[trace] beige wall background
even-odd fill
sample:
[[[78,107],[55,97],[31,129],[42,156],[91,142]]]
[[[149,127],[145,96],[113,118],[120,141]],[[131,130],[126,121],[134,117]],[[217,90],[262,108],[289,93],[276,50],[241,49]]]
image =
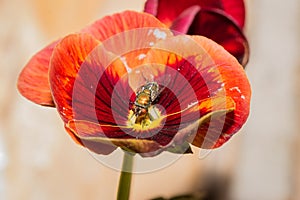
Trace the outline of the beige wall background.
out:
[[[300,2],[296,0],[246,0],[248,13],[248,18],[246,30],[251,46],[251,56],[247,71],[253,87],[253,95],[251,116],[242,131],[223,147],[212,152],[203,159],[199,159],[199,151],[192,156],[185,156],[170,166],[154,172],[134,175],[131,199],[147,199],[162,195],[166,197],[209,187],[222,192],[223,196],[214,198],[222,200],[300,200],[300,135],[299,131],[300,71],[300,23]],[[0,200],[39,200],[66,199],[79,200],[114,199],[118,182],[119,172],[102,165],[83,149],[74,144],[64,130],[63,125],[55,110],[35,105],[21,97],[16,91],[16,82],[18,74],[29,58],[46,44],[57,38],[78,30],[102,16],[127,9],[142,10],[144,1],[140,0],[90,0],[86,1],[58,0],[49,1],[41,0],[0,0],[0,196]]]

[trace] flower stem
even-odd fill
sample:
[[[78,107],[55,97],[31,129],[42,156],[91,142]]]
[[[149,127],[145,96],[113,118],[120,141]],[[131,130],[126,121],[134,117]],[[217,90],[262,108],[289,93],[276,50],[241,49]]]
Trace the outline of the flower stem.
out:
[[[129,199],[131,183],[132,175],[133,162],[133,158],[134,154],[130,153],[131,152],[124,151],[124,155],[123,159],[122,170],[119,181],[119,185],[118,189],[117,200],[127,200]]]

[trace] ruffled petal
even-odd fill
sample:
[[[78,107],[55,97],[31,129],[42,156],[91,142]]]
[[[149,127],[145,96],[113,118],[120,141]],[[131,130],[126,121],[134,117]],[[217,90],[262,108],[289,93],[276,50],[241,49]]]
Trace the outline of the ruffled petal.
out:
[[[128,128],[126,127],[119,127],[100,124],[82,120],[71,120],[66,124],[66,128],[68,131],[73,133],[82,146],[86,147],[92,151],[101,154],[108,154],[118,147],[131,152],[138,153],[143,156],[154,156],[164,151],[169,151],[179,153],[191,153],[189,146],[185,145],[185,141],[193,142],[194,145],[201,147],[206,147],[217,139],[219,135],[220,125],[222,130],[222,124],[225,121],[219,121],[226,116],[226,114],[234,110],[234,102],[229,98],[224,99],[224,97],[217,97],[215,98],[203,100],[200,105],[189,110],[182,111],[182,114],[185,115],[196,110],[200,110],[205,114],[199,119],[195,120],[186,126],[182,127],[179,132],[175,131],[176,135],[167,144],[160,144],[162,140],[155,140],[154,137],[161,138],[164,131],[170,133],[172,130],[167,131],[165,127],[153,137],[146,139],[132,137],[128,135],[124,138],[113,138],[109,137],[104,133],[109,129],[111,132],[114,128],[116,132],[121,128],[125,133]],[[217,126],[211,125],[213,124],[217,124]],[[207,137],[206,133],[210,133]],[[174,113],[176,116],[178,113]]]
[[[48,75],[50,60],[54,47],[61,41],[57,40],[46,47],[34,55],[24,68],[19,77],[18,84],[18,88],[21,94],[28,99],[33,102],[44,106],[55,106],[51,95],[48,77]],[[150,28],[165,28],[165,25],[158,20],[154,17],[148,14],[144,13],[140,13],[133,11],[125,11],[125,12],[105,17],[88,26],[79,32],[91,34],[98,40],[103,41],[118,33],[130,30],[147,27]],[[118,46],[108,43],[105,45],[115,47],[111,50],[122,50],[124,53],[128,45],[118,44]],[[141,36],[139,35],[134,37],[130,34],[126,34],[126,36],[131,35],[130,41],[127,39],[122,41],[132,42],[132,37],[136,42]],[[116,40],[110,40],[115,42]],[[123,48],[118,48],[121,46]]]
[[[86,141],[82,139],[80,139],[75,133],[74,135],[74,130],[69,127],[68,124],[65,124],[65,129],[67,132],[71,137],[75,143],[81,146],[85,147],[85,145],[89,146],[93,146],[93,152],[100,154],[107,155],[113,152],[116,148],[116,147],[110,145],[104,144],[98,144],[92,141]]]
[[[104,131],[107,136],[112,138],[121,137],[126,137],[126,133],[117,126],[126,126],[128,118],[129,110],[130,98],[134,92],[129,86],[127,76],[127,70],[122,61],[115,55],[107,51],[100,43],[91,36],[87,34],[76,34],[65,37],[56,48],[53,53],[50,70],[50,81],[54,99],[58,110],[61,116],[65,122],[75,119],[78,120],[84,120],[107,126],[108,128]],[[113,129],[109,127],[116,127]]]
[[[190,7],[185,10],[173,21],[171,27],[170,25],[170,29],[174,31],[176,35],[176,32],[181,33],[187,33],[195,17],[200,10],[200,7],[198,6],[193,6],[191,7]]]
[[[175,4],[173,0],[147,0],[144,11],[155,16],[170,27],[173,21],[186,9],[196,5],[202,8],[212,8],[222,10],[232,17],[241,28],[244,26],[245,18],[245,8],[243,0],[187,0],[177,0]]]
[[[182,120],[182,122],[180,130],[175,136],[171,144],[176,145],[180,144],[184,141],[188,141],[194,145],[198,147],[206,148],[210,148],[218,141],[220,137],[223,133],[223,128],[226,121],[227,115],[235,110],[235,102],[229,97],[220,96],[206,99],[202,101],[198,104],[182,112],[181,120],[187,117],[191,119],[190,121],[186,120]],[[195,118],[196,112],[201,112],[201,117]],[[174,117],[178,116],[178,113],[175,113]],[[182,127],[182,124],[186,125]]]
[[[29,100],[35,103],[45,106],[49,106],[54,107],[54,103],[52,99],[50,88],[48,80],[48,68],[50,60],[51,55],[54,48],[57,45],[58,41],[55,41],[40,51],[35,55],[34,55],[23,69],[19,76],[17,85],[19,90],[21,94]]]
[[[65,122],[70,120],[74,118],[73,107],[73,91],[74,83],[77,78],[78,71],[88,55],[94,48],[101,43],[91,36],[87,34],[74,34],[66,37],[56,46],[53,52],[49,72],[49,77],[52,95],[58,111],[60,115]],[[83,92],[87,92],[85,87]]]
[[[89,26],[82,30],[82,32],[85,32],[91,34],[96,38],[101,41],[104,41],[114,35],[125,31],[132,30],[140,28],[149,28],[153,27],[158,28],[166,28],[166,26],[157,19],[151,15],[146,13],[142,13],[133,11],[126,11],[121,13],[115,14],[111,16],[107,16],[95,22]],[[133,36],[132,39],[136,39]]]
[[[234,111],[234,107],[231,108],[229,108],[221,110],[214,111],[207,114],[201,118],[194,124],[193,124],[185,129],[182,130],[177,134],[182,135],[180,134],[185,135],[190,134],[190,136],[187,140],[191,142],[194,146],[205,149],[209,149],[216,148],[216,144],[221,143],[222,137],[227,134],[224,131],[224,127],[228,126],[227,122],[228,118],[232,115]],[[222,141],[222,145],[224,142],[226,141]]]
[[[216,9],[201,9],[197,16],[195,18],[187,33],[191,35],[201,35],[209,38],[221,45],[229,52],[245,67],[247,63],[249,58],[249,46],[247,40],[239,26],[233,21],[231,17],[224,12],[220,10]]]
[[[154,141],[144,139],[126,138],[109,138],[103,133],[103,129],[105,129],[105,126],[101,126],[100,124],[94,123],[88,121],[72,120],[67,123],[68,129],[72,131],[76,136],[82,140],[83,145],[92,151],[102,154],[102,152],[107,152],[111,149],[115,149],[119,147],[127,151],[143,154],[146,153],[154,152],[160,149],[162,145],[160,145]]]
[[[229,139],[231,135],[241,128],[248,116],[249,112],[249,105],[251,93],[250,85],[243,69],[236,59],[220,46],[211,40],[201,36],[194,36],[192,37],[180,35],[158,43],[153,48],[147,55],[148,60],[144,61],[160,65],[165,66],[164,76],[170,75],[171,81],[161,93],[157,103],[163,106],[166,111],[167,115],[171,113],[178,112],[207,98],[212,98],[215,96],[222,96],[232,98],[236,105],[236,110],[227,116],[225,121],[226,127],[221,130],[225,133],[221,135],[217,142],[219,146],[225,139],[220,137],[224,137],[226,132],[226,138]]]
[[[239,27],[243,28],[245,23],[245,7],[244,0],[218,0],[220,1],[222,5],[222,9],[236,21],[239,26]],[[207,2],[211,2],[211,0],[207,0]],[[214,8],[213,6],[212,8]]]
[[[214,42],[204,37],[196,36],[191,37],[198,43],[202,45],[206,49],[207,53],[211,56],[215,63],[217,70],[221,77],[222,85],[225,89],[225,93],[221,90],[217,90],[215,94],[224,94],[232,98],[236,105],[235,111],[226,118],[225,126],[223,130],[224,134],[222,134],[217,142],[214,147],[219,147],[228,140],[229,140],[231,136],[239,130],[246,121],[248,117],[250,110],[251,89],[250,84],[244,70],[232,56],[226,51],[221,47],[213,46]]]
[[[152,139],[164,146],[169,145],[167,146],[174,145],[181,145],[185,141],[187,137],[191,136],[193,134],[194,137],[198,137],[198,135],[194,136],[197,131],[194,130],[188,131],[185,128],[193,126],[192,125],[201,121],[198,120],[210,113],[217,111],[225,110],[230,109],[234,109],[235,107],[234,102],[231,98],[223,96],[216,97],[208,98],[203,100],[177,112],[171,113],[161,117],[165,118],[163,126],[161,130],[155,135],[150,139]],[[217,140],[222,132],[222,130],[215,130],[215,132],[219,134],[215,140]],[[185,135],[180,135],[183,129],[187,131],[184,131]]]

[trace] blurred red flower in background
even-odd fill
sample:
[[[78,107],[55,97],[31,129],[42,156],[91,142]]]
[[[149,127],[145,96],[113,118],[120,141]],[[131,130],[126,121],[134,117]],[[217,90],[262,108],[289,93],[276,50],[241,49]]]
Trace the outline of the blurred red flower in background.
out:
[[[171,0],[147,0],[145,7],[145,12],[149,13],[155,16],[172,30],[176,32],[192,35],[201,35],[209,38],[221,45],[234,56],[235,56],[240,63],[245,67],[249,58],[249,48],[247,40],[242,31],[245,23],[245,8],[243,0],[177,0],[176,2]]]
[[[143,156],[154,156],[163,151],[169,151],[177,153],[190,153],[190,143],[198,147],[207,148],[215,148],[220,146],[230,139],[232,135],[240,129],[248,117],[251,92],[248,80],[242,67],[233,56],[216,43],[202,36],[174,35],[166,26],[154,17],[148,14],[129,11],[105,17],[85,28],[79,33],[69,35],[49,45],[32,57],[19,76],[18,87],[21,94],[35,103],[45,106],[55,106],[65,124],[66,130],[77,143],[99,154],[109,154],[118,147],[128,151],[139,153]]]

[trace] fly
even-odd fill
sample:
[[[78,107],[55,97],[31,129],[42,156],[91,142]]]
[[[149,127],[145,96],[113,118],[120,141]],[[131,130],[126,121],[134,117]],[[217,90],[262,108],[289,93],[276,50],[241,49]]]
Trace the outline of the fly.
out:
[[[132,110],[134,114],[133,115],[135,123],[141,124],[144,121],[150,120],[154,120],[152,115],[149,114],[149,109],[153,103],[157,98],[160,92],[161,91],[157,82],[149,82],[139,88],[136,93],[136,97],[132,107],[131,110]]]

